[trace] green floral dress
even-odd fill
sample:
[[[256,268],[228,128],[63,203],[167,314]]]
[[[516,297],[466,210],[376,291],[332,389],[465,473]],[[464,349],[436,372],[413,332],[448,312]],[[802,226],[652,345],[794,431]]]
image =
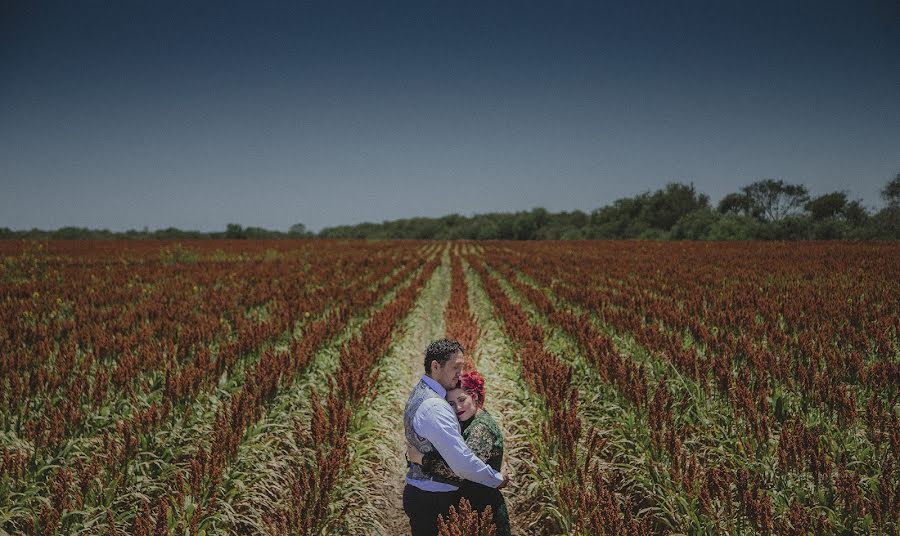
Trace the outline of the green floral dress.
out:
[[[459,485],[461,497],[467,498],[474,508],[482,512],[490,504],[494,513],[494,519],[497,529],[497,536],[509,536],[511,532],[508,512],[504,498],[499,490],[459,478],[449,467],[444,460],[435,450],[424,455],[422,465],[423,471]],[[495,420],[486,410],[482,410],[474,418],[461,422],[461,434],[467,445],[479,458],[495,470],[500,471],[504,453],[504,443],[502,433]]]

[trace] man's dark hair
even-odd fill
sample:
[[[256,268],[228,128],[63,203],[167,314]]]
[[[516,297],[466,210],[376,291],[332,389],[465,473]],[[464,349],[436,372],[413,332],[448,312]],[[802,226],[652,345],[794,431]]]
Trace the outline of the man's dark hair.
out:
[[[445,338],[436,340],[429,344],[425,352],[424,366],[426,374],[431,374],[431,363],[436,360],[442,365],[448,361],[452,355],[457,352],[464,353],[464,350],[461,344],[455,340]]]

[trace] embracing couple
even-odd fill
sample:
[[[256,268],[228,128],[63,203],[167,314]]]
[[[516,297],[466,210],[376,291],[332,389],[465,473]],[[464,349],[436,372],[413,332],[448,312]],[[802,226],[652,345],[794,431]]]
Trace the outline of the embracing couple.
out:
[[[498,425],[483,407],[485,398],[484,379],[475,371],[464,372],[464,349],[456,340],[441,339],[431,343],[425,353],[424,365],[425,373],[413,389],[405,407],[404,422],[407,444],[408,471],[403,496],[403,508],[409,518],[413,536],[433,536],[437,534],[437,516],[447,516],[451,506],[458,506],[460,498],[466,498],[476,510],[482,511],[490,504],[499,536],[508,536],[510,532],[508,512],[500,489],[509,482],[508,475],[500,472],[503,459],[503,437]]]

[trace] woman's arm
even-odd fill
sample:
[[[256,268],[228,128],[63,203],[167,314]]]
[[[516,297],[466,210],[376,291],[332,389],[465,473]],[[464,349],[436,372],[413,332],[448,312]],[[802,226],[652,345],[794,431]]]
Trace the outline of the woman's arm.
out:
[[[486,463],[491,455],[494,439],[494,437],[488,427],[480,423],[476,423],[470,428],[466,443],[476,456]],[[423,455],[416,450],[416,454],[421,455],[421,462],[415,462],[422,466],[423,472],[446,479],[457,481],[462,481],[449,467],[446,462],[436,450]],[[415,461],[411,455],[409,460]]]
[[[424,454],[408,442],[406,456],[408,461],[422,466],[423,472],[430,475],[439,477],[443,480],[450,481],[450,483],[459,484],[464,480],[456,475],[445,461],[436,450]]]

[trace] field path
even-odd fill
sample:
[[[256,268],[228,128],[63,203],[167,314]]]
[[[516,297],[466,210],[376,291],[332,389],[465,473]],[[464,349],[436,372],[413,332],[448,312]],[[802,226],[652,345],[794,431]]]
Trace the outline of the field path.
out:
[[[485,407],[497,421],[504,435],[504,462],[511,479],[510,484],[503,492],[508,508],[513,536],[530,536],[536,533],[540,502],[549,500],[541,493],[547,487],[539,484],[546,475],[536,475],[537,455],[533,440],[540,435],[539,424],[543,418],[537,398],[530,394],[523,384],[521,368],[517,365],[508,340],[503,333],[499,321],[494,315],[491,303],[478,276],[466,261],[465,265],[469,302],[481,331],[478,348],[474,358],[476,368],[485,378]]]
[[[423,353],[428,343],[447,334],[453,328],[447,325],[446,313],[450,302],[453,281],[449,257],[445,257],[406,323],[403,336],[382,363],[378,397],[369,411],[373,421],[368,425],[382,430],[368,437],[378,445],[372,449],[380,457],[362,477],[371,483],[360,496],[347,516],[347,526],[339,533],[398,535],[409,534],[408,519],[402,508],[402,494],[406,464],[404,456],[405,443],[402,420],[403,409],[410,390],[423,373]],[[535,503],[540,497],[526,490],[531,480],[524,477],[534,463],[531,439],[536,433],[535,424],[540,418],[534,400],[520,384],[520,372],[512,362],[509,349],[500,327],[490,311],[490,304],[475,274],[466,269],[461,284],[479,331],[476,349],[471,356],[477,369],[484,375],[487,385],[486,408],[495,417],[504,433],[506,447],[505,462],[514,480],[504,493],[510,512],[514,535],[533,534]],[[367,444],[360,438],[354,438],[353,444]]]
[[[404,321],[397,341],[379,365],[378,395],[366,411],[361,431],[350,440],[354,450],[354,469],[347,479],[356,483],[351,495],[344,498],[350,504],[344,525],[339,532],[343,534],[380,534],[393,536],[409,534],[409,523],[402,507],[402,494],[406,470],[405,443],[402,418],[405,404],[411,389],[423,372],[423,353],[429,342],[445,335],[444,312],[450,293],[451,274],[448,255],[444,252],[442,262],[425,288],[413,310]]]

